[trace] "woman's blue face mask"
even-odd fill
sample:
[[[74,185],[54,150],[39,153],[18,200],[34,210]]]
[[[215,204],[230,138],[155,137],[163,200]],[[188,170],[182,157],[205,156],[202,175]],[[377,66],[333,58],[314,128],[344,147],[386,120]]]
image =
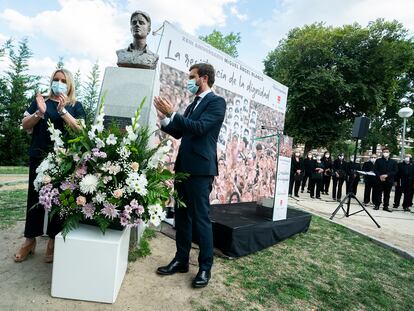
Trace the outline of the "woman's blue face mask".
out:
[[[67,86],[66,84],[59,81],[53,81],[51,87],[52,92],[56,95],[58,95],[62,94],[67,95]]]

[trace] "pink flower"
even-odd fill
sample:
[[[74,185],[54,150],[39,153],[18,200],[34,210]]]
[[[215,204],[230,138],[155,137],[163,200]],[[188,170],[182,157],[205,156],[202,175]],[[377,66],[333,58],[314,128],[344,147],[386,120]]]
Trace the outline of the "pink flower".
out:
[[[47,175],[44,175],[43,178],[43,184],[49,184],[51,181],[51,177]]]
[[[83,196],[78,196],[76,199],[76,204],[79,206],[84,206],[86,203],[86,198]]]
[[[130,205],[132,209],[133,210],[138,208],[138,203],[136,199],[133,199],[130,203]]]
[[[81,166],[83,167],[78,168],[75,173],[75,174],[77,178],[81,178],[87,173],[86,166]]]
[[[123,217],[121,217],[120,220],[121,225],[125,227],[126,226],[127,226],[129,222],[127,218]]]
[[[140,216],[144,213],[144,207],[142,205],[138,205],[137,210],[136,208],[136,213],[139,217]]]
[[[119,216],[119,212],[120,211],[116,210],[116,206],[110,203],[106,202],[105,204],[104,202],[104,207],[101,211],[101,213],[109,218],[113,219]]]
[[[86,218],[93,219],[93,215],[95,211],[95,206],[91,203],[87,203],[89,204],[85,204],[82,208],[82,211],[85,217]]]
[[[136,162],[132,162],[131,165],[132,170],[136,172],[137,172],[139,168],[139,164]]]
[[[77,186],[76,184],[69,181],[66,181],[62,182],[62,183],[60,187],[62,190],[71,189],[69,190],[74,190],[78,187]]]
[[[123,190],[121,189],[116,189],[113,194],[114,197],[116,198],[120,198],[123,194]]]

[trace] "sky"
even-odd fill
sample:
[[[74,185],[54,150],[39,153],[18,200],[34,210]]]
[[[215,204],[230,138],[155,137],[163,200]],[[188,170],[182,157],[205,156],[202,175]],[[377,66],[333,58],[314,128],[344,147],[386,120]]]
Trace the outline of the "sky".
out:
[[[26,38],[33,55],[29,63],[30,73],[47,77],[52,73],[60,57],[62,57],[66,68],[75,73],[79,68],[84,81],[88,75],[94,63],[98,61],[102,73],[107,66],[116,66],[116,50],[126,47],[131,41],[129,26],[129,19],[132,12],[138,10],[148,12],[152,20],[152,30],[158,30],[166,20],[187,32],[196,36],[209,34],[216,29],[225,35],[232,32],[241,34],[241,42],[238,46],[239,60],[259,71],[264,70],[263,61],[270,52],[277,47],[279,41],[285,37],[290,29],[317,22],[323,22],[327,25],[339,26],[356,22],[364,26],[378,18],[400,21],[414,35],[413,0],[233,0],[211,0],[207,1],[179,0],[170,1],[160,0],[0,0],[0,45],[7,39],[12,38],[16,45],[19,40]],[[147,39],[150,49],[156,51],[160,36],[149,35]],[[7,69],[8,63],[3,59],[0,63],[0,72]]]

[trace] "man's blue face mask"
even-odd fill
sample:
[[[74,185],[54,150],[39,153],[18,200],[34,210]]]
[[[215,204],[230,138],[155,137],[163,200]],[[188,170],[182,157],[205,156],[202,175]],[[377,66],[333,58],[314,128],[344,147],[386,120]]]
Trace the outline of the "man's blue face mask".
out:
[[[67,86],[66,84],[59,81],[53,81],[51,87],[52,91],[55,95],[59,95],[62,94],[67,95]]]
[[[187,86],[187,90],[193,94],[196,94],[199,89],[199,87],[196,83],[196,80],[194,79],[190,79],[192,80],[188,80]]]

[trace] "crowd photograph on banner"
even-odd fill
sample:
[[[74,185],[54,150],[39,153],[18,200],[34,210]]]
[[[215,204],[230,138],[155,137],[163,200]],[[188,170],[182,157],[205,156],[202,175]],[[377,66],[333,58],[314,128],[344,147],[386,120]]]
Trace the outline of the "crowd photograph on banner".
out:
[[[218,86],[214,87],[215,93],[227,99],[226,115],[218,139],[218,150],[217,154],[219,169],[219,176],[215,179],[210,196],[210,203],[217,204],[247,202],[256,201],[262,197],[272,197],[275,191],[276,169],[278,154],[278,133],[283,132],[284,114],[255,101],[246,99],[239,95]],[[173,103],[178,111],[183,113],[190,99],[188,93],[181,83],[187,74],[162,63],[160,71],[160,96],[167,98]],[[178,151],[179,141],[172,138],[168,138],[171,142],[171,148],[168,157],[171,161],[171,170]],[[165,139],[168,135],[158,130],[158,141]],[[288,150],[283,149],[283,155],[289,157]]]

